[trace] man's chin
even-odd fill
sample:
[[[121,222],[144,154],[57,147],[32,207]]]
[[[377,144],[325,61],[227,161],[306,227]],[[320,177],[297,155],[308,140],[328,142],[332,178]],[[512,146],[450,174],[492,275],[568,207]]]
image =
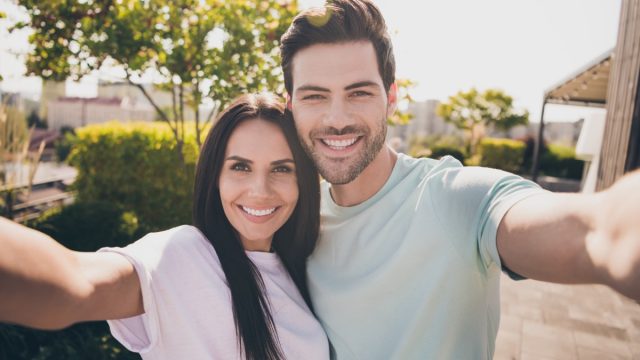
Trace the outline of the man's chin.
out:
[[[334,185],[344,185],[348,184],[352,182],[359,176],[362,171],[354,164],[347,164],[343,162],[333,162],[328,165],[328,161],[324,161],[318,166],[318,170],[321,176],[328,182]]]

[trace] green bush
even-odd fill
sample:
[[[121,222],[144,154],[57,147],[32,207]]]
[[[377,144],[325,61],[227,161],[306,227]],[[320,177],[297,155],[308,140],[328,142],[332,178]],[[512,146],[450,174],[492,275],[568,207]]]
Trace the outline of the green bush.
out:
[[[69,161],[79,172],[73,187],[77,190],[77,199],[82,202],[91,201],[102,201],[111,203],[123,209],[133,212],[140,222],[140,226],[146,231],[160,230],[191,222],[192,191],[197,150],[195,136],[187,134],[183,149],[184,163],[176,149],[176,142],[168,126],[163,123],[141,123],[125,124],[113,122],[78,129]],[[190,124],[187,129],[194,128]]]
[[[65,162],[70,154],[74,142],[75,136],[75,132],[73,128],[63,127],[61,130],[61,137],[56,141],[54,145],[57,159],[58,162]]]
[[[15,360],[57,360],[61,359],[70,360],[140,360],[140,356],[125,349],[110,335],[107,323],[103,322],[90,322],[77,324],[60,331],[52,331],[36,330],[14,325],[0,324],[0,359]]]
[[[540,158],[540,173],[544,175],[579,180],[582,178],[584,165],[584,161],[575,158],[575,151],[573,148],[561,145],[554,144],[550,144],[547,151],[543,152]]]
[[[415,137],[410,140],[409,154],[414,157],[430,157],[436,159],[438,159],[446,155],[452,156],[462,162],[464,162],[467,156],[464,150],[464,141],[460,137],[445,135],[430,135],[423,137]]]
[[[525,144],[521,141],[506,139],[485,138],[480,143],[480,166],[495,168],[514,173],[520,171],[522,165],[525,148]]]
[[[143,235],[139,227],[137,219],[133,213],[124,211],[115,204],[104,202],[77,202],[61,209],[57,209],[46,213],[37,219],[26,225],[45,233],[66,247],[78,251],[95,251],[102,247],[122,247],[127,245]]]
[[[448,155],[453,157],[463,163],[466,157],[464,150],[460,147],[444,145],[436,145],[431,147],[431,158],[438,159],[444,156]]]
[[[106,322],[88,322],[74,325],[61,331],[47,331],[31,329],[14,325],[0,324],[0,359],[25,360],[47,360],[68,359],[81,360],[88,359],[131,360],[140,358],[137,354],[129,352],[111,336]],[[27,225],[45,233],[69,248],[80,251],[93,251],[106,246],[124,246],[141,236],[135,217],[112,204],[101,202],[92,203],[76,203],[60,209],[49,212]]]

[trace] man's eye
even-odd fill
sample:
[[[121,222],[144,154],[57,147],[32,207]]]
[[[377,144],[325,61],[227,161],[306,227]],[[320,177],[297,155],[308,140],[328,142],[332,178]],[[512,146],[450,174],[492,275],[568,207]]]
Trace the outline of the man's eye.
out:
[[[373,95],[369,92],[365,91],[356,91],[351,94],[352,97],[365,97]]]
[[[250,171],[250,170],[249,166],[245,163],[235,163],[229,168],[233,171],[244,171],[242,172]]]
[[[319,94],[309,94],[311,95],[307,95],[302,98],[304,100],[319,100],[324,99],[324,96]]]

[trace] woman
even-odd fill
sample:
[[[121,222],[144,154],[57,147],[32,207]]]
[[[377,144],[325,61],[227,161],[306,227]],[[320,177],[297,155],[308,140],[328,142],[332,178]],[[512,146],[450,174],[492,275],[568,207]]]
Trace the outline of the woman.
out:
[[[280,102],[270,95],[247,95],[239,98],[223,112],[209,134],[201,151],[196,173],[194,197],[194,226],[182,226],[158,233],[152,233],[124,248],[104,248],[95,253],[81,253],[70,251],[40,233],[0,218],[0,316],[0,320],[40,328],[61,328],[80,321],[108,319],[112,334],[130,350],[141,353],[144,359],[269,359],[328,358],[328,344],[322,329],[312,313],[305,276],[306,260],[314,247],[319,227],[319,192],[318,175],[299,144],[293,123]]]

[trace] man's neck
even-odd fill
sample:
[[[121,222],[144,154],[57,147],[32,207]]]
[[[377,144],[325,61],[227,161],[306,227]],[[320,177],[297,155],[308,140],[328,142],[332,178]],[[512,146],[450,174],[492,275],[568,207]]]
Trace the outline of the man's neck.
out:
[[[376,157],[362,172],[355,180],[347,184],[341,185],[331,185],[331,195],[335,203],[342,207],[354,206],[366,201],[378,192],[386,182],[391,174],[397,159],[397,153],[385,145],[381,150]]]

